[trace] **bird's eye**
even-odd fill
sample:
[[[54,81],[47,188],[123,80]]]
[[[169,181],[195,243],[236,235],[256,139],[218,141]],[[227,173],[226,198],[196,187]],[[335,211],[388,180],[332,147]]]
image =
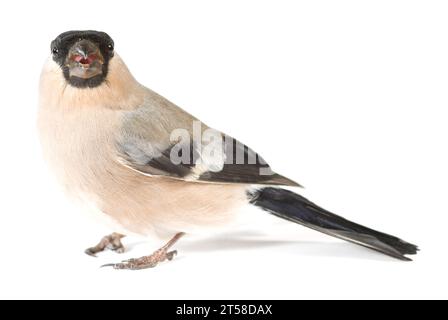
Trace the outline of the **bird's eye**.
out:
[[[107,46],[109,50],[112,50],[110,51],[114,50],[114,48],[113,44],[108,44],[108,46]]]
[[[52,49],[52,53],[54,54],[58,54],[59,53],[59,49],[55,47],[55,48]]]

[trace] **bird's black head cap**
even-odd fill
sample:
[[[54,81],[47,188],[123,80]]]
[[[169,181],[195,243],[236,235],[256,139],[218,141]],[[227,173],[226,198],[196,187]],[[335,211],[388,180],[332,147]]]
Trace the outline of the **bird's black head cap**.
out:
[[[106,79],[110,60],[114,55],[114,43],[111,37],[107,33],[96,31],[89,30],[85,31],[70,31],[60,34],[51,44],[51,52],[54,61],[60,65],[64,76],[68,83],[73,86],[79,88],[93,88],[102,84]]]

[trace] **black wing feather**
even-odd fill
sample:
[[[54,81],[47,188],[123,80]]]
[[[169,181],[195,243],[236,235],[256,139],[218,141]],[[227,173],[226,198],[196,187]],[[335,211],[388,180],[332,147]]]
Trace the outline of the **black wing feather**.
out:
[[[147,149],[139,147],[140,143],[132,143],[128,142],[119,146],[123,157],[126,161],[127,165],[136,170],[145,174],[160,176],[164,176],[192,181],[204,182],[223,183],[260,184],[268,185],[299,186],[299,184],[272,171],[269,165],[265,162],[263,158],[245,145],[232,138],[226,136],[225,142],[223,146],[226,160],[221,170],[217,171],[206,171],[201,173],[195,177],[195,169],[197,165],[197,161],[200,157],[198,149],[193,141],[188,142],[188,146],[171,145],[159,153],[154,156],[149,155]],[[174,163],[171,156],[173,152],[177,152],[177,155],[183,159],[182,163]],[[189,150],[189,155],[186,157],[182,154],[183,150]]]

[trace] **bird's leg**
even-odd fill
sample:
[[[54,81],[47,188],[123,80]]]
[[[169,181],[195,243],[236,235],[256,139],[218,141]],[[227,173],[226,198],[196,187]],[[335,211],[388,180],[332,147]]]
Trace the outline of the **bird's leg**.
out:
[[[177,253],[177,250],[168,251],[185,233],[181,232],[176,234],[169,242],[149,256],[144,256],[136,259],[132,259],[126,260],[120,263],[114,264],[109,264],[102,266],[105,267],[111,266],[115,269],[122,269],[137,270],[156,267],[160,262],[168,260],[168,261],[172,260]]]
[[[102,238],[102,239],[96,246],[89,248],[85,250],[85,253],[91,256],[95,256],[98,253],[103,251],[107,249],[112,250],[118,253],[122,253],[126,250],[121,242],[121,239],[126,236],[118,233],[113,233],[109,235]]]

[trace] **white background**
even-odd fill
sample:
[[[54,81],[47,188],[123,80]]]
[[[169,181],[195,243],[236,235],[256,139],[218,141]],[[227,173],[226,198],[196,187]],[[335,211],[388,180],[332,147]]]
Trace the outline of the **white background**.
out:
[[[0,16],[1,199],[0,204],[0,298],[7,298],[431,298],[447,298],[448,242],[447,232],[448,138],[448,7],[445,1],[166,1],[40,1],[9,1],[2,5]],[[108,230],[91,222],[66,200],[54,183],[41,159],[35,128],[38,77],[51,40],[60,33],[72,29],[96,29],[108,32],[115,40],[116,48],[138,80],[194,114],[207,123],[240,139],[262,154],[275,170],[305,185],[304,195],[328,209],[371,227],[397,235],[420,246],[422,250],[412,263],[404,263],[257,212],[251,224],[200,240],[192,237],[180,242],[178,259],[155,268],[138,272],[124,272],[98,268],[101,264],[150,253],[162,243],[133,238],[125,240],[130,250],[123,256],[108,252],[96,259],[83,255],[83,249],[97,242]]]

